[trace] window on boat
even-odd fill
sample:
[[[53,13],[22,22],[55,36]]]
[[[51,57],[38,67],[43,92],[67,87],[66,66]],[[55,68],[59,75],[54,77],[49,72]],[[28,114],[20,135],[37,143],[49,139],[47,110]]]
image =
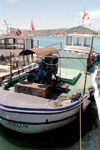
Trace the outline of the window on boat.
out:
[[[66,39],[66,45],[72,45],[72,36],[67,36]]]
[[[14,44],[13,46],[14,42],[14,39],[10,39],[6,38],[5,41],[5,48],[9,49],[13,49],[13,48]]]
[[[15,45],[14,43],[15,48],[19,48],[24,49],[25,47],[25,43],[24,39],[15,39]]]
[[[74,37],[73,45],[77,46],[81,46],[82,44],[82,38],[78,37]]]
[[[91,44],[91,38],[89,37],[85,37],[84,40],[84,46],[90,46]]]
[[[31,40],[28,40],[28,49],[31,49]]]
[[[25,45],[24,42],[25,44],[24,39],[13,39],[15,38],[11,39],[6,38],[5,41],[5,48],[8,49],[21,49],[19,48],[24,49]]]
[[[4,49],[5,47],[5,43],[4,39],[0,39],[0,50],[1,48]]]

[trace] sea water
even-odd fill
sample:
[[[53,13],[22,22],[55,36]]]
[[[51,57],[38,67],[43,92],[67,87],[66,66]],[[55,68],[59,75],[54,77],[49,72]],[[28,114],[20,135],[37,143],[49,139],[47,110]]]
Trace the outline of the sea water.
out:
[[[78,150],[80,149],[80,145],[79,124],[79,119],[77,119],[77,120],[70,124],[60,128],[53,131],[48,132],[40,134],[32,135],[22,134],[8,129],[0,125],[0,150],[49,150],[47,149],[54,150]],[[82,150],[99,150],[100,148],[100,124],[98,120],[97,110],[96,103],[94,102],[92,102],[92,104],[91,108],[86,115],[82,117]],[[62,48],[64,45],[64,37],[55,37],[41,36],[37,36],[39,37],[34,37],[39,40],[39,43],[40,47],[43,47],[60,42],[62,42]],[[95,38],[93,44],[94,50],[100,52],[100,38]],[[58,49],[60,48],[60,45],[56,45],[58,46],[54,46]]]

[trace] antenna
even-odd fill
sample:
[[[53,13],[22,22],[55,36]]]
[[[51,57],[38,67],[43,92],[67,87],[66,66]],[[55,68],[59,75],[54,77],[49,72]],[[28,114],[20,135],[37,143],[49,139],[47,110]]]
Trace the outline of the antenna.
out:
[[[32,24],[33,20],[31,20],[30,30],[30,32],[32,28]]]
[[[9,29],[8,25],[12,25],[11,24],[7,24],[6,20],[4,20],[5,24],[3,24],[7,26],[7,35],[9,31]]]
[[[82,16],[82,25],[81,34],[83,34],[83,27],[84,21],[84,17],[83,18]],[[85,6],[84,8],[83,17],[85,12]]]
[[[82,27],[84,23],[84,17],[83,18],[82,16]],[[84,8],[83,17],[85,12],[85,6]]]

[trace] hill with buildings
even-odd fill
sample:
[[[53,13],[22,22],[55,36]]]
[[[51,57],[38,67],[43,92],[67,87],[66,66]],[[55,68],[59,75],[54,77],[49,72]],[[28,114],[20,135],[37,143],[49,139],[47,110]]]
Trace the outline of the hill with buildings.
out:
[[[30,34],[35,33],[35,36],[65,36],[65,34],[74,33],[79,34],[83,33],[84,34],[92,34],[96,35],[99,33],[88,28],[82,26],[78,26],[78,27],[69,28],[69,29],[64,28],[56,29],[41,30],[30,31],[26,30],[24,30],[25,33],[26,31],[28,35],[29,34],[32,33]]]

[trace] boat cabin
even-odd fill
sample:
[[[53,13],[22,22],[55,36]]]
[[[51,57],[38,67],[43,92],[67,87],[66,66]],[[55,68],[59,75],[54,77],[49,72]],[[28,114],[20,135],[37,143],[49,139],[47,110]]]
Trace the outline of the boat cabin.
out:
[[[0,36],[0,55],[6,56],[10,56],[10,52],[12,52],[13,55],[13,53],[17,55],[21,52],[21,51],[25,49],[29,49],[34,47],[33,42],[34,42],[33,38],[34,38],[33,36],[23,35],[19,36],[15,35],[2,35],[4,36]],[[38,43],[37,44],[38,46]]]
[[[77,49],[77,52],[81,52],[82,51],[90,53],[92,51],[93,45],[93,39],[94,35],[79,34],[67,34],[65,38],[65,49],[67,50],[71,50],[76,51]]]
[[[58,50],[59,52],[60,57],[61,57],[59,61],[62,63],[58,65],[58,68],[61,68],[61,76],[62,80],[68,79],[67,80],[68,83],[70,81],[71,84],[73,84],[77,81],[74,82],[74,79],[80,76],[82,71],[85,72],[86,68],[91,69],[92,66],[98,61],[99,57],[99,56],[98,52],[93,51],[93,38],[95,37],[94,35],[80,34],[67,34],[65,37],[65,44],[63,49]],[[75,74],[76,72],[76,76],[75,78]]]

